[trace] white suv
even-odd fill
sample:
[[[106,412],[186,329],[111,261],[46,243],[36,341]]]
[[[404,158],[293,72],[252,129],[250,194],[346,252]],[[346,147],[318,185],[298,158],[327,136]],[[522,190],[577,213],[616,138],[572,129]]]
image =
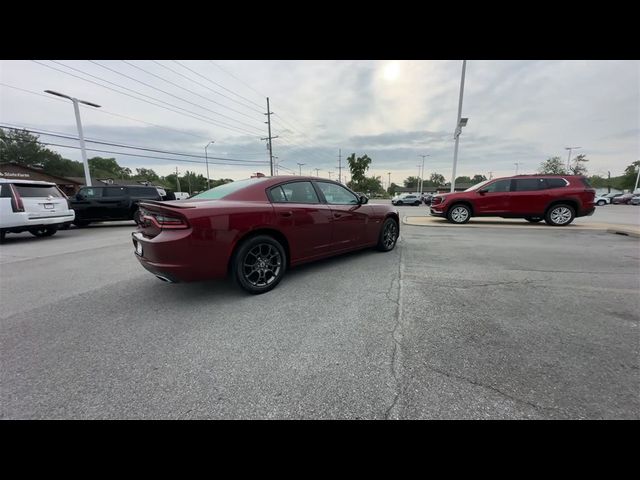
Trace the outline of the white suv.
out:
[[[16,180],[0,178],[0,241],[4,240],[6,233],[10,232],[17,233],[28,231],[35,236],[44,237],[54,235],[63,224],[68,224],[75,219],[75,212],[69,208],[66,195],[53,183],[40,181]]]

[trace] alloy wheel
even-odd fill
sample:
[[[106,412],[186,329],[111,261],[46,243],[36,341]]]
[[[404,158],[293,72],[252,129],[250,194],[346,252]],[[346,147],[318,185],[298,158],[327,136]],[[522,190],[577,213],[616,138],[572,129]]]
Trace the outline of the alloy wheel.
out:
[[[278,277],[282,270],[282,258],[280,252],[273,245],[266,243],[260,243],[251,249],[244,257],[242,270],[245,280],[255,287],[265,287],[272,284]]]
[[[387,223],[383,232],[383,244],[385,248],[390,249],[395,243],[397,239],[397,227],[395,222],[391,221]]]
[[[565,207],[559,207],[551,211],[550,217],[553,223],[560,225],[566,224],[571,219],[572,215],[571,211]]]
[[[464,207],[460,206],[454,208],[451,213],[451,217],[455,223],[462,223],[466,221],[469,215],[468,209]]]

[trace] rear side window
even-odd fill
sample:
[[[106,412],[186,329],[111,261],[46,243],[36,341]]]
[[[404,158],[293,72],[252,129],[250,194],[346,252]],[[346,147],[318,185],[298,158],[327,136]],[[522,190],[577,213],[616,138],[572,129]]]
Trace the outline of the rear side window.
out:
[[[9,184],[2,184],[4,185],[0,185],[0,198],[12,198],[11,190]]]
[[[282,185],[271,190],[271,197],[273,202],[280,203],[319,203],[319,200],[315,190],[310,182],[294,182]]]
[[[129,191],[130,195],[134,197],[145,198],[157,198],[160,196],[156,188],[133,187],[129,187]]]
[[[14,184],[14,187],[17,191],[20,196],[25,198],[34,197],[38,197],[45,198],[49,196],[56,197],[62,197],[62,195],[58,189],[54,186],[46,185],[42,185]]]
[[[119,187],[117,188],[105,188],[104,191],[104,197],[118,197],[125,196],[127,192],[126,191],[124,187]]]
[[[102,197],[104,188],[100,187],[88,187],[80,190],[78,193],[82,196],[88,199],[95,198],[100,198]]]
[[[546,178],[545,180],[547,188],[561,188],[567,186],[567,182],[562,178]]]
[[[587,177],[581,177],[580,179],[583,184],[588,188],[593,188],[590,183]]]
[[[524,191],[533,191],[545,188],[544,179],[538,178],[519,178],[515,180],[515,188],[512,190],[517,192]]]

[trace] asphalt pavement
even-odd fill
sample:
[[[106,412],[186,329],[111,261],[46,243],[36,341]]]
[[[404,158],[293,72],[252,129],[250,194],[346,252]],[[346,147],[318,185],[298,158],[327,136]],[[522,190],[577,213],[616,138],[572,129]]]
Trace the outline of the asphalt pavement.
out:
[[[165,284],[148,273],[135,261],[130,234],[135,225],[128,222],[61,231],[49,239],[10,234],[0,249],[0,418],[334,419],[565,418],[640,418],[639,332],[640,310],[640,243],[638,239],[594,231],[557,229],[433,228],[401,225],[401,239],[393,252],[361,251],[292,269],[274,291],[258,296],[247,295],[228,280],[186,284]],[[401,215],[426,213],[426,207],[401,207]]]

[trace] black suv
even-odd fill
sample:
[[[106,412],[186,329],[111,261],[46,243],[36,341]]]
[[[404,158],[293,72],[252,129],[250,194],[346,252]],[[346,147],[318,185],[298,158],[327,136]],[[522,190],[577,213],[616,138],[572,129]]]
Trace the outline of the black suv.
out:
[[[81,188],[76,195],[69,197],[69,205],[75,212],[74,224],[79,227],[85,226],[92,222],[115,220],[134,220],[138,210],[138,202],[146,200],[155,200],[160,201],[164,199],[156,186],[119,186],[94,186]]]

